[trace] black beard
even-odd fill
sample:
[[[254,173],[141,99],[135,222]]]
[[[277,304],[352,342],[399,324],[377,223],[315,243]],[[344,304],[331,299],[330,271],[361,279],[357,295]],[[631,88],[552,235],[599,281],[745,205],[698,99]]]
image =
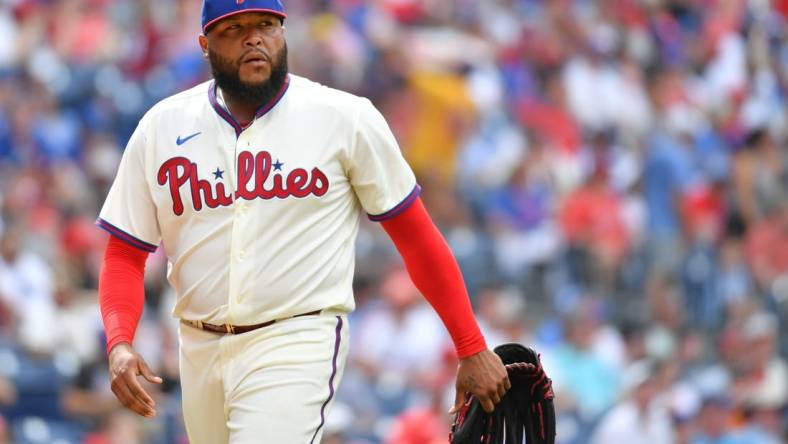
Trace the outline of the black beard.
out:
[[[268,80],[258,83],[248,83],[240,80],[240,63],[225,58],[209,49],[208,54],[213,76],[222,93],[228,96],[234,101],[258,107],[270,102],[280,91],[286,80],[288,72],[288,64],[287,60],[288,54],[287,46],[285,45],[275,60],[272,61],[271,72]]]

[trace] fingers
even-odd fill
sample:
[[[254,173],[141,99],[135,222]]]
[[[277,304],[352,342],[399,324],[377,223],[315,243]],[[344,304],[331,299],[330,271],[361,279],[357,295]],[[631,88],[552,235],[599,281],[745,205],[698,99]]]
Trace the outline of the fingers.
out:
[[[498,393],[501,398],[503,398],[506,393],[511,389],[511,383],[507,376],[498,386]]]
[[[155,402],[141,386],[137,376],[141,375],[148,381],[154,383],[161,383],[162,379],[154,375],[143,359],[127,344],[123,343],[114,347],[110,353],[109,362],[112,390],[118,399],[124,406],[142,416],[151,418],[155,416]]]
[[[483,409],[488,413],[492,413],[494,411],[495,405],[495,404],[489,396],[485,396],[483,397],[479,397],[479,400],[481,404]]]
[[[129,387],[125,376],[128,372],[123,375],[118,375],[112,382],[112,391],[123,405],[129,409],[142,416],[151,418],[155,416],[155,411],[151,406],[135,395]]]
[[[161,384],[163,381],[161,377],[157,376],[151,371],[146,362],[142,361],[140,363],[140,370],[142,375],[148,382],[156,384]]]
[[[507,370],[499,356],[495,355],[499,363],[498,368],[498,378],[496,390],[497,394],[499,398],[503,398],[506,393],[511,387],[511,383],[509,379]]]
[[[133,396],[138,400],[142,402],[148,406],[152,409],[155,405],[154,401],[147,393],[142,387],[139,382],[135,375],[128,373],[125,376],[126,381],[126,385]]]
[[[459,392],[467,391],[477,397],[483,409],[489,413],[493,411],[496,404],[501,402],[511,385],[506,368],[498,355],[491,351],[487,350],[461,360],[458,372],[457,388]]]
[[[465,402],[465,392],[461,389],[457,387],[456,394],[454,404],[450,410],[449,409],[449,414],[453,414],[457,413]]]
[[[495,405],[499,404],[504,397],[508,390],[512,386],[507,376],[506,378],[498,381],[496,386],[489,389],[484,397],[480,396],[480,400],[482,401],[482,405],[488,413],[493,411]],[[489,400],[490,404],[486,407],[484,401],[485,399]]]
[[[503,390],[503,385],[501,382],[498,386],[494,386],[486,389],[479,387],[473,393],[479,400],[484,410],[489,413],[493,411],[496,405],[500,403],[505,394],[505,390]]]
[[[501,379],[498,385],[499,391],[501,398],[511,387],[511,382],[507,371],[505,366],[504,366],[502,360],[501,362],[500,371],[501,369],[500,377]],[[502,389],[502,393],[500,393]]]

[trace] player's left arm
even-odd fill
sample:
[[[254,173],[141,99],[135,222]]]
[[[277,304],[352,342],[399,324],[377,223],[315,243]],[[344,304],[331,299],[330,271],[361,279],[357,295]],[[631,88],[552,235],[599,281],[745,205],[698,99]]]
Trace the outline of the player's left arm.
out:
[[[427,212],[419,197],[401,213],[382,222],[382,226],[391,238],[404,261],[411,279],[435,310],[447,328],[455,345],[460,360],[456,385],[456,395],[452,413],[462,406],[467,392],[478,397],[484,409],[490,413],[511,386],[507,373],[498,355],[489,350],[473,314],[461,271],[449,247]]]
[[[498,356],[488,349],[474,316],[459,267],[445,240],[432,221],[418,196],[420,191],[414,174],[402,155],[397,142],[383,116],[366,98],[360,101],[345,162],[348,178],[361,205],[371,220],[381,222],[402,256],[412,280],[441,318],[452,338],[460,358],[457,383],[457,394],[454,410],[462,404],[467,392],[477,396],[485,410],[491,411],[510,386],[506,370]]]

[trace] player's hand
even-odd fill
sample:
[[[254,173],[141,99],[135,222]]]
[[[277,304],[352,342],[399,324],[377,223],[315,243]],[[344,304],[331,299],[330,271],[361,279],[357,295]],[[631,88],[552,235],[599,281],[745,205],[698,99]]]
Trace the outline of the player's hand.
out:
[[[462,406],[466,399],[466,394],[472,394],[478,398],[484,410],[489,413],[493,411],[496,403],[497,405],[511,386],[506,369],[498,355],[488,349],[474,355],[461,359],[459,364],[456,387],[456,396],[454,405],[449,413],[456,413]]]
[[[109,355],[109,368],[112,391],[121,403],[129,409],[142,416],[152,418],[156,416],[155,402],[142,387],[137,377],[141,375],[149,382],[161,385],[162,379],[154,374],[140,355],[136,353],[128,343],[119,343],[112,348]]]

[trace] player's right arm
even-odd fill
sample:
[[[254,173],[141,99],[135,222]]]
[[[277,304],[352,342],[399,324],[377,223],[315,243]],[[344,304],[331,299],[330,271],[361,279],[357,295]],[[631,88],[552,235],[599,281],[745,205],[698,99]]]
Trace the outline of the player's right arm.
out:
[[[148,253],[125,243],[119,238],[111,236],[107,245],[99,279],[99,303],[107,337],[107,349],[109,353],[109,370],[112,391],[122,404],[139,415],[147,417],[155,417],[155,402],[139,383],[138,376],[142,376],[149,382],[158,384],[163,381],[152,372],[145,361],[131,346],[132,340],[144,306],[144,271]]]
[[[153,383],[160,383],[161,379],[152,373],[145,362],[131,347],[135,331],[143,310],[144,302],[144,269],[148,254],[156,250],[160,240],[160,232],[149,180],[152,175],[146,163],[146,154],[149,138],[150,120],[147,115],[142,120],[127,144],[116,177],[104,203],[97,225],[111,234],[105,253],[99,278],[99,302],[107,339],[107,350],[109,354],[109,369],[113,392],[123,405],[142,416],[151,417],[155,415],[154,402],[140,384],[139,375]]]

